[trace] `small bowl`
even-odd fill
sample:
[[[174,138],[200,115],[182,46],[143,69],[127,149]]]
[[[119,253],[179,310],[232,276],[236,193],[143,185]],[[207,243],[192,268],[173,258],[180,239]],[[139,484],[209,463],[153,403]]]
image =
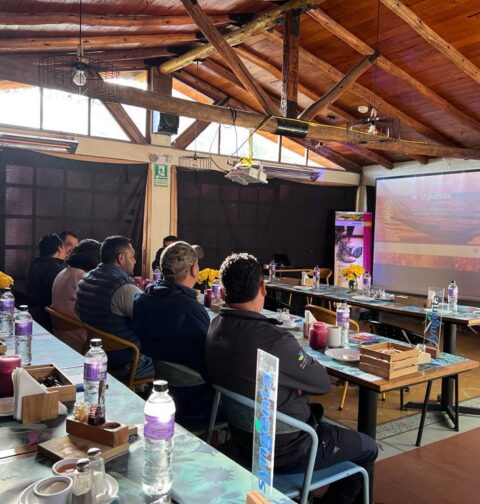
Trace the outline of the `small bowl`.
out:
[[[72,490],[73,482],[72,478],[65,476],[52,476],[41,480],[36,483],[33,488],[33,492],[38,501],[43,504],[66,504],[69,500],[70,495]]]
[[[58,461],[53,465],[52,470],[55,475],[60,476],[73,476],[74,471],[75,471],[78,458],[67,458]]]

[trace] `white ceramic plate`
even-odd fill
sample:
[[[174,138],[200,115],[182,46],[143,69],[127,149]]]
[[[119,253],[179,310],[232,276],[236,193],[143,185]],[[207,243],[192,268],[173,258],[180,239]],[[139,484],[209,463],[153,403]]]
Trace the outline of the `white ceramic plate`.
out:
[[[360,359],[360,352],[358,349],[350,348],[337,348],[333,349],[329,349],[325,351],[325,355],[332,357],[333,359],[345,362],[358,362]]]
[[[361,295],[355,295],[351,297],[353,300],[362,301],[368,302],[373,301],[376,299],[374,298],[369,296]]]
[[[117,481],[113,477],[107,474],[105,480],[107,488],[107,493],[103,499],[96,501],[100,504],[109,504],[115,500],[118,496],[119,486]],[[18,503],[21,504],[42,504],[40,500],[36,497],[33,491],[33,488],[37,482],[34,482],[23,491],[19,498]]]

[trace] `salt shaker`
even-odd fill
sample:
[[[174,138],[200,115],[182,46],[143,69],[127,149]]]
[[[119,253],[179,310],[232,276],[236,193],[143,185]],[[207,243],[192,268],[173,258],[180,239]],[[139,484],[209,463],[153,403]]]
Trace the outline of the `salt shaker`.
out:
[[[77,461],[77,467],[74,476],[73,490],[72,493],[71,504],[95,504],[95,497],[93,493],[93,480],[90,460],[86,458],[82,458]]]
[[[90,460],[90,464],[93,477],[93,493],[95,496],[97,502],[101,502],[103,497],[106,492],[105,469],[105,465],[99,448],[94,447],[89,449],[87,453]]]

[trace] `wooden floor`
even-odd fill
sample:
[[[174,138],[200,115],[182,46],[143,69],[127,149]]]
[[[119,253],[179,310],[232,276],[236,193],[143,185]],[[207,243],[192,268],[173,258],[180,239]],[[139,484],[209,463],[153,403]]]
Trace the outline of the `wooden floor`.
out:
[[[464,504],[478,504],[480,500],[480,428],[478,428],[426,446],[377,462],[375,467],[374,500],[375,504],[451,504],[455,503]]]

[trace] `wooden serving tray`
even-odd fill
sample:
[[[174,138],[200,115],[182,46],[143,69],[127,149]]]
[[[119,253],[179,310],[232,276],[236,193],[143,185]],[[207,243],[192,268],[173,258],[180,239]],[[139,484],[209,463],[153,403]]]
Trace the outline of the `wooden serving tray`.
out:
[[[128,443],[129,431],[129,426],[109,421],[102,425],[90,425],[86,423],[80,422],[70,418],[67,418],[66,423],[66,430],[69,434],[112,447]]]
[[[360,359],[359,368],[363,371],[377,375],[389,379],[393,379],[417,372],[418,372],[418,358],[419,354],[418,349],[392,342],[383,342],[370,345],[362,345],[360,348]]]
[[[110,460],[124,453],[128,452],[129,448],[129,442],[113,447],[72,435],[66,435],[42,443],[38,445],[38,452],[55,461],[65,458],[80,458],[87,457],[88,450],[93,447],[98,447],[101,451],[105,461]],[[128,432],[129,436],[137,434],[137,426],[128,427]]]

